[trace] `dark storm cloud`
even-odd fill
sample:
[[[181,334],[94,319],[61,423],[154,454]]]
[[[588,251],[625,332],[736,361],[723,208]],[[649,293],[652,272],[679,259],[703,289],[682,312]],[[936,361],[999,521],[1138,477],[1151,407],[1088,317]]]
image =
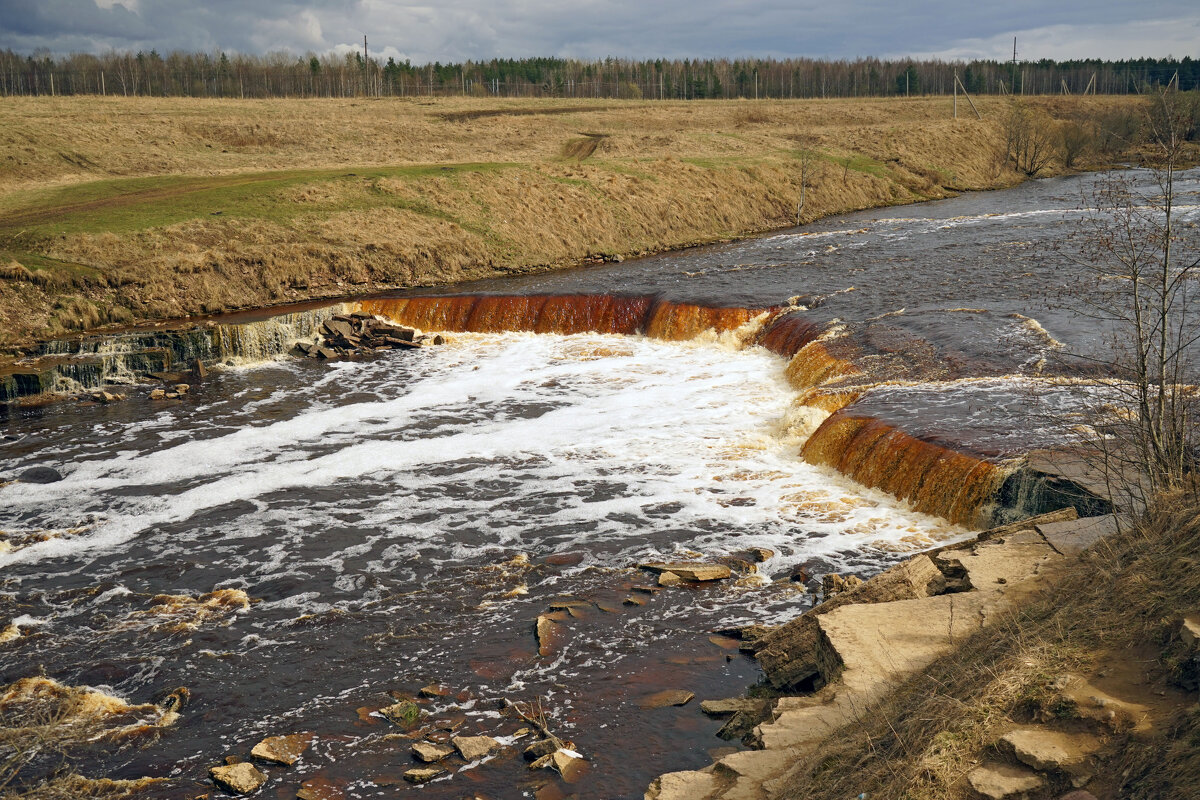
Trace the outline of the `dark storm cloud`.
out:
[[[501,4],[486,0],[450,0],[426,5],[379,0],[0,0],[0,47],[26,52],[45,47],[54,52],[136,49],[323,52],[359,46],[364,32],[371,37],[373,52],[421,61],[525,55],[670,57],[759,55],[832,57],[926,55],[1002,57],[1014,34],[1022,37],[1024,57],[1195,55],[1200,35],[1200,12],[1194,0],[1144,0],[1138,3],[1020,0],[979,3],[944,0],[903,5],[879,0],[767,0],[750,4],[728,0],[575,0],[525,0]]]

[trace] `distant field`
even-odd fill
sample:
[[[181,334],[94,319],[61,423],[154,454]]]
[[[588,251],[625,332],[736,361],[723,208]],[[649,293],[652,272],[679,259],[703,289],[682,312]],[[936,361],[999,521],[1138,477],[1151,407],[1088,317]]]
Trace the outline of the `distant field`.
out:
[[[576,264],[587,259],[637,254],[744,235],[793,223],[803,188],[805,220],[853,209],[941,197],[958,190],[1000,187],[1020,180],[1004,163],[1003,100],[980,100],[984,120],[953,119],[947,98],[874,100],[679,102],[449,99],[245,100],[86,98],[9,98],[0,108],[0,344],[12,345],[77,329],[420,284],[433,284]],[[1032,101],[1054,118],[1132,102],[1124,98],[1046,98]]]

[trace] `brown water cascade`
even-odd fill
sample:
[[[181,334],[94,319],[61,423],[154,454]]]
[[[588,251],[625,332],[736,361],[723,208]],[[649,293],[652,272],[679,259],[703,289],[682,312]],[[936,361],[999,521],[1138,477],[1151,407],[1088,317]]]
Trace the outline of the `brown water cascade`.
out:
[[[391,298],[363,300],[361,310],[426,330],[491,333],[509,331],[567,334],[594,332],[633,335],[676,341],[695,338],[708,330],[723,334],[763,317],[760,329],[746,339],[790,360],[785,371],[790,384],[802,392],[800,402],[831,414],[808,439],[800,455],[809,463],[831,467],[866,486],[881,489],[910,503],[913,508],[962,524],[988,526],[1001,489],[1013,469],[971,453],[920,439],[880,420],[854,412],[854,403],[873,382],[868,372],[849,359],[859,348],[845,336],[831,336],[825,326],[787,308],[740,308],[669,302],[649,296],[581,295],[500,295]],[[858,378],[853,387],[839,388],[839,383],[850,377]]]
[[[632,335],[642,334],[652,338],[675,341],[690,339],[709,329],[719,333],[736,329],[769,310],[699,305],[671,302],[644,296],[598,295],[549,295],[465,296],[392,298],[363,300],[360,305],[363,311],[386,317],[396,322],[428,330],[487,333],[522,331],[568,335],[589,332]]]
[[[916,438],[879,420],[855,415],[851,407],[833,413],[810,437],[802,449],[802,457],[809,463],[831,467],[864,485],[880,489],[909,502],[915,509],[942,517],[956,523],[984,527],[991,525],[992,504],[1011,470],[979,457]]]

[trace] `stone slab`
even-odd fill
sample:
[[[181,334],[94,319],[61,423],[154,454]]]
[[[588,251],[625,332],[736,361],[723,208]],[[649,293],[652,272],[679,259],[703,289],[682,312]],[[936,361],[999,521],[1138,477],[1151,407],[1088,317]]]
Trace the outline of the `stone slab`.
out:
[[[1094,517],[1085,517],[1072,521],[1037,525],[1037,529],[1051,546],[1060,553],[1067,555],[1075,555],[1099,541],[1116,533],[1118,529],[1118,520],[1115,515],[1110,514]]]

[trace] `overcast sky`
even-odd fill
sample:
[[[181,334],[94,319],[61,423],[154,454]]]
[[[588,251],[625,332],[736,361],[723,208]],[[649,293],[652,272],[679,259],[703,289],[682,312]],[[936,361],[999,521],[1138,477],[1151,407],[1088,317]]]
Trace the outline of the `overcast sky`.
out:
[[[372,53],[420,62],[531,56],[597,57],[701,57],[742,56],[1010,58],[1015,34],[1022,59],[1097,57],[1111,59],[1150,56],[1200,57],[1200,0],[931,0],[927,2],[890,2],[886,0],[766,0],[752,3],[717,0],[444,0],[426,5],[395,0],[0,0],[0,48],[26,53],[45,47],[54,53],[159,50],[320,53],[359,47],[366,32]]]

